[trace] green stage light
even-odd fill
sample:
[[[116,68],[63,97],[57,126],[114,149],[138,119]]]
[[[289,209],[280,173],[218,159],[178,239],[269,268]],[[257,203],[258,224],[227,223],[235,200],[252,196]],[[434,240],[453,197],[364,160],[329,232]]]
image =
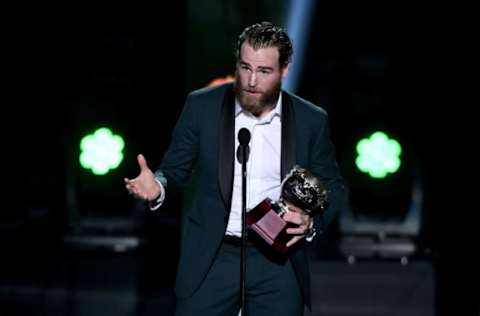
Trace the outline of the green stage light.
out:
[[[400,156],[402,149],[399,143],[395,140],[389,138],[384,132],[375,132],[368,138],[363,139],[358,142],[356,147],[357,153],[356,164],[360,171],[367,173],[374,178],[385,178],[388,173],[395,173],[401,165]]]
[[[112,131],[108,128],[100,128],[93,133],[82,138],[80,145],[81,153],[79,159],[81,166],[86,169],[90,169],[95,175],[104,175],[110,171],[118,167],[123,159],[123,155],[122,151],[124,147],[124,141],[122,137],[118,135],[113,135]]]

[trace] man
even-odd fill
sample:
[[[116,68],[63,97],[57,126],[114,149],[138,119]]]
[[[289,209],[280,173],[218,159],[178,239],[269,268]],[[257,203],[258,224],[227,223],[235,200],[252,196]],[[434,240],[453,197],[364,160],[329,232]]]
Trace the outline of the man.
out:
[[[251,134],[249,157],[247,168],[247,209],[251,209],[266,197],[277,201],[280,195],[281,181],[296,163],[318,177],[329,188],[329,203],[324,220],[329,223],[341,199],[343,187],[335,159],[335,152],[330,140],[327,116],[324,110],[292,94],[281,90],[282,78],[287,75],[292,53],[292,44],[285,31],[265,21],[246,28],[238,39],[236,54],[237,59],[235,83],[194,91],[188,95],[184,109],[174,130],[172,141],[159,169],[154,173],[148,168],[144,157],[139,154],[140,175],[133,180],[125,179],[127,190],[136,196],[150,202],[151,208],[156,209],[166,197],[183,189],[194,169],[197,176],[197,185],[192,204],[185,222],[175,292],[178,298],[176,315],[236,315],[239,309],[240,297],[240,252],[239,241],[241,234],[241,166],[235,156],[239,143],[236,136],[241,128],[247,128]],[[292,205],[284,216],[285,220],[297,226],[286,231],[293,236],[288,243],[289,251],[285,257],[274,255],[249,242],[246,254],[246,315],[303,315],[303,305],[310,307],[310,279],[305,240],[312,240],[314,233],[314,220],[302,210]]]

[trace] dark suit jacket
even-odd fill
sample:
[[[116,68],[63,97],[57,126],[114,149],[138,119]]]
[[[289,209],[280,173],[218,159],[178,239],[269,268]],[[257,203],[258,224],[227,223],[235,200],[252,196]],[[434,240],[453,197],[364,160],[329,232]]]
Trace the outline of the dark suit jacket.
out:
[[[235,152],[234,107],[233,84],[225,84],[217,87],[203,89],[189,93],[185,106],[173,133],[173,139],[159,169],[156,173],[166,188],[166,197],[184,188],[194,169],[197,183],[192,203],[184,225],[175,291],[179,298],[191,296],[200,285],[206,274],[212,264],[222,242],[229,216],[233,182]],[[282,179],[296,163],[309,170],[328,186],[329,191],[329,205],[324,219],[326,223],[330,222],[342,198],[343,186],[335,159],[335,151],[330,139],[327,114],[324,110],[296,96],[283,91],[282,116],[281,173]],[[300,244],[292,250],[289,254],[305,300],[305,304],[310,307],[310,275],[307,255],[304,247]]]

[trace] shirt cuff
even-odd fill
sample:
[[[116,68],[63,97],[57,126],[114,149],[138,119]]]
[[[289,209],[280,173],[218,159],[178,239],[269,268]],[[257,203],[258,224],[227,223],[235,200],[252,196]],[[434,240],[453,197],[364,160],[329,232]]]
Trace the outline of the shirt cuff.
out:
[[[163,204],[165,197],[165,191],[163,186],[161,182],[157,179],[154,180],[160,185],[161,193],[160,191],[160,196],[156,199],[152,201],[149,201],[149,207],[151,211],[155,211],[156,210]]]
[[[316,235],[316,230],[314,226],[314,221],[312,220],[309,228],[305,236],[305,240],[308,242],[311,242],[314,238]]]

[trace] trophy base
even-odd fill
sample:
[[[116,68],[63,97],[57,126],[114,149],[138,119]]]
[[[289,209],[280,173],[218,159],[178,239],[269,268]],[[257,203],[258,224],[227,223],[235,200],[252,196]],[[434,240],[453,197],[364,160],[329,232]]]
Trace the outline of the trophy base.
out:
[[[286,233],[286,229],[295,226],[292,224],[287,222],[274,211],[275,205],[269,198],[266,198],[246,214],[246,223],[249,229],[257,234],[262,239],[274,249],[279,252],[284,253],[288,252],[287,242],[290,240],[292,236]]]

